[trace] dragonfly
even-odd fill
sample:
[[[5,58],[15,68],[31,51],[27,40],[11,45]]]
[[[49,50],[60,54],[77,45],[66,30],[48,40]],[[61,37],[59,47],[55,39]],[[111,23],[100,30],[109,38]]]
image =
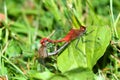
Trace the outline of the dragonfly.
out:
[[[52,40],[48,38],[42,38],[40,41],[41,47],[39,49],[39,53],[40,57],[45,58],[49,56],[54,55],[61,51],[63,49],[72,41],[77,38],[82,36],[86,31],[86,27],[82,26],[81,25],[80,29],[71,29],[66,36],[59,40]],[[56,44],[54,43],[59,43],[60,42],[65,42],[59,49],[53,52],[49,52],[48,54],[47,50],[47,44],[50,43]],[[77,43],[78,43],[78,42],[77,41]]]
[[[45,38],[41,39],[40,43],[42,44],[40,45],[45,45],[47,41],[48,42],[52,43],[65,42],[69,42],[77,38],[78,37],[79,37],[85,33],[86,31],[86,27],[82,26],[81,25],[80,29],[71,29],[65,37],[59,40],[52,40],[48,38]]]

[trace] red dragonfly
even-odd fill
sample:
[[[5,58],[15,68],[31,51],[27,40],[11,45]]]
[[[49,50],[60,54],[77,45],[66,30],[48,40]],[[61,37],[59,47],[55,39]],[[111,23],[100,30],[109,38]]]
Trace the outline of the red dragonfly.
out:
[[[41,72],[45,71],[45,66],[44,68],[45,64],[45,58],[48,57],[47,48],[47,42],[45,42],[43,46],[42,44],[38,51],[39,55],[38,53],[38,61],[43,65],[40,65],[41,69]]]
[[[43,46],[42,44],[41,47],[40,47],[38,52],[39,52],[38,56],[39,54],[38,61],[41,62],[39,63],[43,65],[40,65],[41,69],[41,72],[45,71],[45,66],[46,66],[45,62],[45,58],[49,56],[54,55],[61,51],[67,44],[68,46],[68,43],[66,43],[59,49],[53,52],[49,53],[47,51],[47,46],[48,42],[45,42]]]
[[[50,40],[49,38],[45,38],[41,39],[40,44],[41,42],[41,46],[39,50],[39,54],[44,58],[58,53],[59,52],[70,43],[70,42],[78,37],[82,36],[85,32],[86,31],[86,27],[82,26],[81,25],[80,29],[71,29],[65,37],[59,40]],[[49,53],[46,52],[46,46],[48,42],[51,43],[65,42],[65,44],[59,49],[53,52]]]
[[[38,51],[39,52],[39,56],[40,58],[44,58],[48,57],[47,48],[46,44],[45,42],[43,46],[42,44]]]
[[[59,40],[50,40],[49,38],[45,38],[41,39],[40,43],[42,44],[40,45],[45,45],[46,42],[54,43],[63,42],[69,42],[73,40],[82,35],[83,35],[84,32],[85,34],[86,28],[87,27],[81,26],[80,29],[71,29],[67,35],[63,38]]]

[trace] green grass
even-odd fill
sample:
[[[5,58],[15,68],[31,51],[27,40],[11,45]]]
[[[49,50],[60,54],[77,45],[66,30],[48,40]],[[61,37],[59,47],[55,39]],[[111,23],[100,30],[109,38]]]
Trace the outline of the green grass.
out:
[[[120,55],[120,4],[120,0],[84,0],[86,1],[80,0],[0,0],[0,13],[4,14],[6,20],[0,21],[0,78],[6,77],[10,80],[28,80],[26,79],[34,80],[38,79],[39,80],[87,80],[115,80],[120,80],[120,59],[119,61]],[[70,43],[59,55],[55,55],[50,57],[45,60],[45,67],[38,61],[38,50],[41,45],[40,40],[45,37],[48,37],[55,40],[63,38],[68,32],[71,28],[75,28],[79,29],[81,25],[85,26],[87,29],[87,35],[83,35],[80,39],[78,46],[79,50],[74,47],[78,39],[75,40]],[[49,46],[56,47],[60,47],[63,43],[58,43],[60,44],[54,45],[50,44]],[[54,49],[49,48],[49,52]]]

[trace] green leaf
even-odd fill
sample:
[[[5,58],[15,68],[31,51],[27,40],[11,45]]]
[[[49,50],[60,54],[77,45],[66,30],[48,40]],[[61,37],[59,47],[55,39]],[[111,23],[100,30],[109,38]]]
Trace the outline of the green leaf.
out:
[[[67,72],[65,74],[69,79],[70,80],[89,80],[87,79],[91,80],[95,80],[94,77],[94,73],[90,70],[89,69],[80,67],[81,68],[77,68]]]
[[[73,41],[57,59],[57,63],[59,70],[63,72],[76,68],[80,67],[84,67],[84,68],[86,67],[90,69],[94,68],[93,67],[101,56],[103,56],[104,53],[106,49],[109,44],[111,37],[111,35],[109,27],[103,26],[99,27],[89,27],[88,26],[87,31],[90,32],[88,35],[83,37],[83,40],[85,41],[80,40],[79,44],[78,42],[78,48],[80,49],[75,48],[76,44],[75,46],[77,40]]]
[[[62,80],[87,80],[87,79],[91,80],[95,80],[95,78],[94,73],[89,69],[80,67],[75,69],[74,69],[66,72],[62,74],[59,74],[53,76],[53,78],[52,76],[50,80],[59,80],[57,79]]]
[[[33,70],[32,70],[28,72],[29,78],[34,79],[41,79],[39,80],[43,79],[41,80],[46,80],[52,76],[54,75],[54,74],[48,71],[46,71],[41,73],[37,71]]]
[[[52,77],[49,79],[47,80],[59,80],[57,79],[62,80],[69,80],[65,75],[59,74],[57,75],[56,75]]]

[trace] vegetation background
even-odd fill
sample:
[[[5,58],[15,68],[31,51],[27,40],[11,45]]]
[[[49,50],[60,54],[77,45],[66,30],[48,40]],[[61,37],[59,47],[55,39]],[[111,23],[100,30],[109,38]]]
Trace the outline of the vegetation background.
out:
[[[119,21],[120,15],[120,0],[0,0],[0,79],[18,80],[28,80],[26,79],[33,80],[119,80],[120,78],[120,19]],[[41,45],[39,43],[42,38],[47,37],[55,40],[63,38],[71,28],[78,28],[83,24],[87,29],[87,35],[83,35],[78,44],[78,47],[81,51],[75,48],[75,46],[77,39],[73,41],[58,55],[52,56],[47,59],[44,66],[38,61],[39,57],[38,56],[38,50]],[[62,45],[61,42],[58,47]]]

